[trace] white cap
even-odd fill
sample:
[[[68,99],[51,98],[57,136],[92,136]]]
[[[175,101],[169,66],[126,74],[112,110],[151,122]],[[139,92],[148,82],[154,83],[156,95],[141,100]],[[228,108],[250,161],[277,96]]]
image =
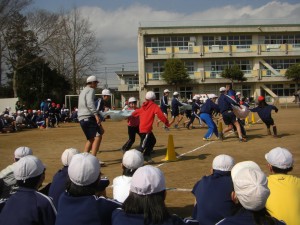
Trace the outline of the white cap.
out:
[[[292,155],[287,149],[279,147],[277,147],[267,152],[269,153],[265,154],[265,158],[268,162],[269,164],[273,166],[281,169],[285,169],[293,167],[293,157]]]
[[[215,170],[224,171],[231,171],[231,170],[234,165],[234,160],[231,156],[223,154],[222,154],[215,157],[212,164],[212,168]]]
[[[154,92],[152,91],[148,91],[146,94],[145,98],[148,100],[155,100],[156,98],[156,96]]]
[[[170,92],[167,88],[166,90],[165,88],[164,93],[170,93]]]
[[[67,150],[66,148],[62,154],[61,159],[63,165],[65,166],[69,166],[70,163],[72,158],[75,154],[79,154],[80,152],[80,151],[74,148],[68,148]]]
[[[32,110],[32,113],[36,113],[37,111],[36,110]]]
[[[179,93],[175,91],[175,92],[172,94],[176,96],[180,94]]]
[[[224,87],[222,87],[218,90],[221,92],[227,91],[226,90],[226,88]]]
[[[150,165],[146,165],[137,169],[132,178],[131,182],[130,191],[139,195],[147,195],[160,192],[166,189],[164,176],[161,170],[157,168]]]
[[[241,92],[237,92],[236,95],[241,95]]]
[[[267,200],[270,194],[270,191],[267,185],[268,183],[266,175],[259,169],[251,167],[245,167],[239,170],[232,179],[235,193],[239,201],[244,208],[249,210],[258,211],[264,208]],[[231,170],[234,171],[235,167]]]
[[[142,166],[143,166],[144,162],[143,154],[139,151],[135,149],[131,149],[131,150],[126,151],[124,155],[123,154],[122,164],[127,168],[133,170],[138,168]]]
[[[188,103],[192,103],[193,102],[192,99],[188,99]]]
[[[198,95],[194,95],[193,98],[195,100],[199,100],[200,98],[200,96]]]
[[[103,89],[102,91],[102,95],[111,95],[111,94],[110,90],[106,89]]]
[[[46,100],[49,102],[51,102],[51,99],[49,98]]]
[[[235,165],[234,166],[231,171],[231,176],[233,180],[234,178],[239,171],[245,168],[250,168],[254,169],[261,170],[259,166],[259,165],[252,161],[242,161],[244,162],[240,162]]]
[[[88,153],[80,153],[82,154],[77,154],[73,156],[68,168],[68,173],[71,181],[75,184],[79,186],[85,186],[89,185],[93,183],[99,178],[100,172],[100,167],[99,160],[94,156]]]
[[[15,150],[14,154],[14,158],[19,159],[23,157],[28,155],[32,155],[33,154],[31,149],[29,147],[21,146],[23,147],[19,147]]]
[[[28,156],[25,156],[18,161],[16,163],[14,167],[14,175],[17,181],[18,180],[23,180],[25,181],[26,179],[35,177],[40,175],[44,172],[45,168],[45,167],[41,161],[36,156],[30,155],[26,155]]]
[[[91,75],[93,76],[89,76],[86,81],[86,83],[96,82],[100,83],[99,82],[96,77],[97,76]]]
[[[218,96],[214,94],[208,94],[208,98],[213,99],[214,98],[218,98]]]
[[[138,100],[134,97],[130,97],[128,101],[128,103],[132,102],[136,102]]]

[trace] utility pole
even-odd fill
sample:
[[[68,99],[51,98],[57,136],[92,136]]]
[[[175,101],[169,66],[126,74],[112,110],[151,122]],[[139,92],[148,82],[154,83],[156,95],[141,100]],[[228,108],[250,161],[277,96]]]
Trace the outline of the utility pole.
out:
[[[107,79],[107,67],[105,67],[105,84],[104,88],[107,89],[108,88]]]

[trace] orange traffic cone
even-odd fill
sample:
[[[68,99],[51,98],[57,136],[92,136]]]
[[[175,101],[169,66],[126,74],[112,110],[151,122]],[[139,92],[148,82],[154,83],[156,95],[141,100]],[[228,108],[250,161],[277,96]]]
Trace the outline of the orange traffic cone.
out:
[[[167,149],[166,156],[163,160],[162,158],[162,161],[176,161],[178,160],[176,156],[174,145],[173,139],[173,135],[169,134],[168,139],[168,144]]]
[[[255,120],[254,113],[252,111],[251,119],[251,123],[254,124],[255,124]]]
[[[248,126],[249,124],[249,120],[248,115],[245,119],[245,126]]]

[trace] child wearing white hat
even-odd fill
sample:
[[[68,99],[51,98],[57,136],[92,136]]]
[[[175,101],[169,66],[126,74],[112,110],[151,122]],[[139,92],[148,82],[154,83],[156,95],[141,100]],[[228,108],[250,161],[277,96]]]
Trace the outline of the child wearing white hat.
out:
[[[268,166],[270,174],[268,177],[268,186],[271,192],[266,204],[266,208],[271,215],[277,218],[286,222],[286,224],[293,225],[299,224],[300,218],[300,178],[293,175],[287,174],[292,171],[294,162],[293,157],[291,153],[288,149],[280,147],[276,147],[268,152],[265,156],[266,161],[268,162]]]
[[[13,194],[18,187],[16,183],[17,183],[13,172],[17,161],[23,157],[28,155],[32,155],[33,154],[31,149],[30,148],[25,146],[20,146],[22,147],[18,147],[14,152],[14,163],[8,166],[0,172],[0,179],[3,179],[4,185],[4,189],[0,197],[5,199],[9,197],[12,193]]]
[[[169,122],[167,118],[166,118],[161,110],[158,105],[156,105],[154,101],[156,98],[156,94],[152,91],[148,91],[145,97],[146,101],[143,103],[141,108],[135,110],[132,114],[133,117],[139,117],[140,119],[139,129],[141,136],[141,140],[139,150],[144,153],[144,160],[150,163],[154,163],[151,157],[151,152],[152,152],[156,142],[156,139],[152,131],[155,114],[165,125],[165,126],[169,127]]]
[[[273,217],[269,215],[269,214],[265,207],[266,202],[270,194],[270,191],[267,185],[268,183],[267,178],[260,168],[255,162],[251,161],[246,161],[235,164],[231,171],[231,175],[233,183],[234,189],[231,196],[233,201],[239,208],[233,216],[228,217],[215,224],[218,225],[250,225],[263,224],[284,225],[285,223],[280,221]]]
[[[157,168],[150,165],[146,165],[137,169],[132,178],[129,195],[123,204],[122,208],[115,209],[112,216],[112,225],[130,225],[151,224],[170,225],[181,224],[185,223],[176,215],[171,215],[168,211],[165,205],[166,191],[165,178],[161,170]],[[198,224],[198,221],[190,221],[185,224]]]
[[[96,194],[97,188],[100,181],[100,165],[98,159],[93,155],[86,153],[81,153],[73,156],[68,168],[68,173],[70,180],[70,182],[66,190],[60,197],[58,204],[58,213],[55,225],[61,225],[70,224],[74,225],[91,224],[111,224],[111,215],[114,209],[120,207],[120,203],[102,196],[98,197]]]
[[[235,208],[235,204],[231,200],[231,194],[233,190],[233,186],[231,176],[231,170],[234,165],[234,159],[228,155],[222,154],[217,156],[213,159],[212,166],[212,171],[211,175],[203,176],[194,186],[192,192],[195,197],[195,204],[192,217],[197,220],[202,224],[214,224],[224,218],[228,216],[232,215]]]
[[[126,151],[124,155],[123,156],[122,163],[123,175],[118,177],[114,178],[113,183],[113,198],[123,203],[128,196],[132,177],[135,172],[139,167],[143,166],[144,162],[143,154],[139,151],[135,149],[131,149],[131,150]]]
[[[19,187],[16,192],[7,201],[0,215],[0,224],[4,224],[8,225],[13,224],[31,225],[33,224],[54,225],[56,217],[56,210],[51,199],[45,195],[37,191],[37,190],[41,185],[44,180],[45,176],[45,167],[41,161],[36,157],[32,155],[28,155],[23,157],[15,164],[14,169],[14,175],[17,181]]]

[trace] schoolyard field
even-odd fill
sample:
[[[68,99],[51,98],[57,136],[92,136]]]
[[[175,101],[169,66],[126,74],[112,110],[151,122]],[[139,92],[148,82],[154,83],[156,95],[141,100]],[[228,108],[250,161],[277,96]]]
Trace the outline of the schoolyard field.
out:
[[[224,141],[216,141],[208,142],[202,140],[204,134],[207,130],[207,127],[200,128],[197,122],[194,123],[195,129],[188,130],[181,124],[179,129],[175,129],[171,127],[168,133],[161,127],[156,127],[155,122],[152,128],[157,140],[153,155],[154,165],[158,167],[164,172],[166,179],[166,184],[168,189],[166,203],[171,212],[183,217],[191,216],[194,202],[194,198],[191,191],[194,185],[202,176],[210,174],[212,161],[214,157],[220,154],[227,154],[233,157],[236,162],[247,160],[252,160],[259,164],[262,170],[268,175],[268,172],[264,155],[270,150],[275,147],[284,147],[290,150],[294,157],[294,170],[290,173],[300,177],[300,135],[299,108],[279,108],[279,112],[272,114],[278,129],[279,138],[274,138],[271,136],[267,136],[266,127],[259,119],[256,113],[255,118],[256,123],[247,127],[247,136],[248,142],[244,143],[239,143],[234,133],[228,134]],[[59,128],[45,129],[35,129],[25,130],[14,133],[0,133],[0,168],[1,170],[13,162],[13,154],[15,149],[20,146],[29,146],[33,151],[34,155],[38,156],[47,167],[45,184],[50,182],[56,171],[62,167],[60,159],[62,152],[67,148],[73,147],[82,151],[86,140],[78,123],[62,123]],[[121,146],[127,141],[127,121],[115,122],[108,119],[103,124],[105,131],[100,149],[102,152],[96,156],[107,163],[107,167],[101,167],[101,172],[110,179],[111,184],[114,177],[121,175],[121,165],[122,153],[120,150]],[[173,162],[165,162],[161,161],[166,155],[166,151],[168,144],[168,138],[170,134],[173,135],[173,140],[176,152],[180,160]],[[112,189],[110,186],[107,190],[107,196],[112,198]],[[137,136],[134,147],[138,146],[140,140]]]

